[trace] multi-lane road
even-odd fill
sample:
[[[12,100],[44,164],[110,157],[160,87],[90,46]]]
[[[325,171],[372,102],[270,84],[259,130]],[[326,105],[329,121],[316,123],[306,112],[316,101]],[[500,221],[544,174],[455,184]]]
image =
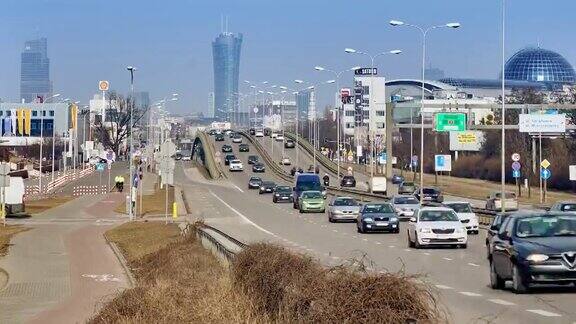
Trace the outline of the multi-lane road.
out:
[[[337,265],[354,259],[363,260],[371,271],[405,271],[411,274],[418,274],[422,280],[431,285],[439,294],[442,307],[446,309],[453,323],[483,322],[516,323],[539,323],[543,322],[572,323],[576,322],[576,300],[574,290],[543,288],[526,295],[517,295],[508,290],[496,291],[489,287],[489,269],[484,246],[485,232],[470,236],[467,249],[448,249],[438,248],[418,250],[408,248],[405,228],[401,228],[400,234],[358,234],[354,223],[329,223],[326,214],[300,214],[289,204],[273,204],[271,195],[259,195],[257,190],[247,190],[247,182],[252,173],[247,161],[247,155],[258,155],[252,144],[248,153],[238,153],[238,144],[232,144],[228,138],[223,142],[213,142],[216,151],[220,151],[223,144],[233,145],[235,155],[244,162],[244,172],[231,173],[223,166],[227,179],[219,181],[207,181],[195,170],[179,164],[175,178],[184,191],[186,198],[194,216],[201,217],[208,223],[247,243],[262,241],[274,242],[314,256],[327,265]],[[271,151],[274,144],[274,160],[280,161],[282,149],[281,142],[272,141],[268,138],[260,138],[261,143]],[[307,167],[313,161],[304,151],[299,151],[300,166]],[[263,178],[283,183],[268,170],[263,174],[257,174]],[[286,149],[285,153],[295,163],[296,149]]]

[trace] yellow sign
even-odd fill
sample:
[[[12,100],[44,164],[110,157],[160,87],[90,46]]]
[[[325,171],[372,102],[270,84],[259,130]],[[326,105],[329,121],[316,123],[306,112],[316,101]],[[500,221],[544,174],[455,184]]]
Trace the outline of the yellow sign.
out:
[[[20,135],[24,135],[24,109],[19,109],[15,112],[17,112],[17,124],[18,132]]]
[[[471,144],[476,143],[478,139],[475,133],[471,132],[462,132],[457,135],[457,139],[459,144]]]
[[[109,89],[109,82],[104,80],[103,81],[99,81],[99,90],[102,91],[108,91]]]
[[[76,104],[72,104],[71,107],[71,127],[72,129],[76,129],[77,127],[77,121],[78,107]]]
[[[173,216],[172,214],[173,219],[177,219],[178,218],[177,209],[177,203],[175,202],[173,202],[173,207],[172,205],[173,209],[172,207]]]
[[[24,109],[24,119],[25,117],[24,126],[24,132],[26,135],[30,135],[31,133],[31,109]]]
[[[542,164],[540,164],[542,168],[546,169],[550,166],[550,162],[546,159],[545,159],[540,163]]]

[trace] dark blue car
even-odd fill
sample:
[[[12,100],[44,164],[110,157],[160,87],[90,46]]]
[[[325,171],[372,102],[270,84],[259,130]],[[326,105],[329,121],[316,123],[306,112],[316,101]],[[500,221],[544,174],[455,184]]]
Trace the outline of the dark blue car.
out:
[[[361,209],[357,221],[357,229],[359,233],[363,233],[380,231],[384,231],[394,233],[399,233],[400,230],[399,225],[399,220],[391,204],[387,203],[366,203]]]
[[[503,289],[507,280],[512,281],[512,290],[517,293],[524,293],[529,290],[531,284],[576,284],[576,213],[563,213],[523,212],[511,215],[504,220],[497,233],[491,240],[490,274],[491,288],[496,289]]]

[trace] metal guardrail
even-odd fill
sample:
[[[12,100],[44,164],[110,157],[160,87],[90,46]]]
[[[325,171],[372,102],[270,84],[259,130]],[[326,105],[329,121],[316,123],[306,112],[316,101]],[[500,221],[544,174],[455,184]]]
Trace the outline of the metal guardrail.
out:
[[[253,145],[262,157],[264,161],[275,174],[283,180],[290,182],[293,182],[294,178],[290,174],[286,173],[284,169],[279,165],[273,159],[263,147],[259,141],[254,138],[250,135],[242,131],[236,132],[240,134],[245,138]]]
[[[204,132],[197,132],[197,136],[202,144],[204,150],[205,162],[205,166],[212,179],[218,179],[224,176],[224,173],[221,168],[220,164],[215,161],[215,153],[210,141],[207,136],[209,136]]]
[[[248,246],[248,245],[238,240],[218,229],[214,227],[207,225],[203,224],[202,226],[196,228],[196,234],[199,239],[204,238],[210,242],[222,256],[224,256],[229,265],[236,256],[236,251],[229,249],[225,244],[209,233],[209,231],[215,232],[224,238],[238,247],[242,249]]]

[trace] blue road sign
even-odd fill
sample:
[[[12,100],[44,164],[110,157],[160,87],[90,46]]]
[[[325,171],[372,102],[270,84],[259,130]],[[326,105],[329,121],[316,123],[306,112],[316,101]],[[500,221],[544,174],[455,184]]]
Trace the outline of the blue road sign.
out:
[[[439,167],[444,167],[445,163],[445,157],[441,155],[437,155],[436,158],[436,166]]]
[[[513,162],[512,165],[512,169],[515,170],[520,170],[521,168],[521,164],[518,162]]]
[[[550,169],[547,169],[541,168],[541,170],[540,174],[542,179],[547,180],[551,177],[552,174]]]
[[[107,163],[97,163],[96,166],[96,170],[100,172],[103,172],[105,170],[106,164]]]
[[[512,176],[515,178],[519,178],[521,177],[521,173],[520,170],[513,170],[512,172]]]
[[[411,160],[413,167],[417,167],[418,165],[418,157],[417,155],[413,155],[411,159]]]

